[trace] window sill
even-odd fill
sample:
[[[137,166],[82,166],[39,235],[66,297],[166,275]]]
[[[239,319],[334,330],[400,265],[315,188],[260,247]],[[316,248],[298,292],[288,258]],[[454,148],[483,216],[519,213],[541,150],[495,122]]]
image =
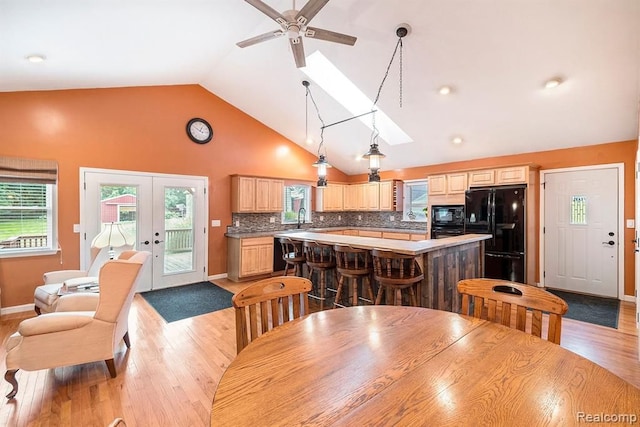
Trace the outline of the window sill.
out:
[[[59,251],[59,249],[54,250],[54,249],[39,250],[25,251],[16,251],[4,250],[0,249],[0,258],[13,258],[24,257],[41,256],[56,255]]]

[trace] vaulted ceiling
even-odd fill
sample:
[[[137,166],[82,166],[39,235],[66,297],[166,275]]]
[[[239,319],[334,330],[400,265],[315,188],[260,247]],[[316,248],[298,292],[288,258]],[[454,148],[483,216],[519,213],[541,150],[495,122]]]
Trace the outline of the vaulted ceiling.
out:
[[[381,139],[380,148],[385,155],[383,170],[501,155],[634,139],[638,137],[638,107],[640,99],[640,1],[630,0],[332,0],[314,17],[311,25],[357,37],[354,47],[303,37],[306,55],[319,50],[370,98],[374,99],[398,39],[394,31],[399,24],[408,23],[413,31],[403,40],[402,103],[400,107],[399,56],[395,59],[377,104],[413,139],[411,143],[391,146]],[[0,91],[19,91],[187,84],[199,84],[315,154],[318,149],[320,123],[312,109],[309,114],[309,131],[317,142],[308,146],[305,141],[305,74],[295,66],[286,36],[241,49],[236,42],[279,28],[274,21],[243,0],[0,0]],[[366,173],[367,163],[355,158],[367,151],[371,132],[362,122],[354,120],[325,129],[324,138],[328,160],[348,174]],[[311,80],[311,89],[325,123],[331,123],[353,116]],[[294,7],[292,0],[263,0],[279,13]],[[554,89],[544,89],[544,82],[558,76],[563,82]],[[33,53],[46,56],[45,62],[33,64],[25,58]],[[450,85],[452,93],[445,96],[437,92],[442,85]],[[294,9],[301,9],[307,1],[298,0]],[[456,135],[464,140],[460,145],[451,142]],[[216,117],[205,117],[215,125]]]

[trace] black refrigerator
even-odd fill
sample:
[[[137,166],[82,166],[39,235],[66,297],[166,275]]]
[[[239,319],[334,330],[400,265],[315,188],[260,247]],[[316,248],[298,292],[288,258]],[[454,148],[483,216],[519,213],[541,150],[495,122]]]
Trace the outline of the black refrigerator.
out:
[[[526,262],[525,249],[526,212],[525,203],[526,185],[498,187],[470,189],[465,192],[465,234],[491,234],[492,238],[485,241],[485,277],[525,283]]]

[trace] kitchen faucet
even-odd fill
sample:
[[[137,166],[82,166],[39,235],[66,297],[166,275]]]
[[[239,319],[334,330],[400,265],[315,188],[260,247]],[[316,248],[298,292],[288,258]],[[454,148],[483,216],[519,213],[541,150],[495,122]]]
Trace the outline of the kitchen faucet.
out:
[[[301,225],[305,223],[306,209],[303,207],[301,207],[298,212],[297,225],[297,229],[300,229]],[[301,221],[301,213],[302,215],[302,224]]]

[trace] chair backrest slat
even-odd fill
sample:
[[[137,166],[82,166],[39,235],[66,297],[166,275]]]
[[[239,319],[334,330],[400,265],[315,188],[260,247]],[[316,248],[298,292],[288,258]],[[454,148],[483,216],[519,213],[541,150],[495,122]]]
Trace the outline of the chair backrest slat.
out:
[[[462,296],[462,314],[471,315],[475,317],[497,322],[509,327],[513,327],[511,318],[513,313],[511,308],[515,308],[515,328],[522,331],[527,331],[527,320],[531,318],[530,333],[542,338],[543,320],[542,312],[549,313],[549,319],[546,339],[559,345],[561,332],[561,319],[568,309],[566,302],[561,298],[551,293],[537,287],[519,283],[496,279],[483,279],[467,279],[459,281],[457,287],[458,291]],[[498,316],[498,307],[500,307],[500,315]],[[470,312],[473,304],[473,313]]]
[[[280,276],[261,280],[250,285],[233,296],[232,302],[236,312],[236,340],[238,353],[255,338],[284,323],[309,313],[309,308],[307,296],[312,287],[311,281],[305,278],[293,276]]]

